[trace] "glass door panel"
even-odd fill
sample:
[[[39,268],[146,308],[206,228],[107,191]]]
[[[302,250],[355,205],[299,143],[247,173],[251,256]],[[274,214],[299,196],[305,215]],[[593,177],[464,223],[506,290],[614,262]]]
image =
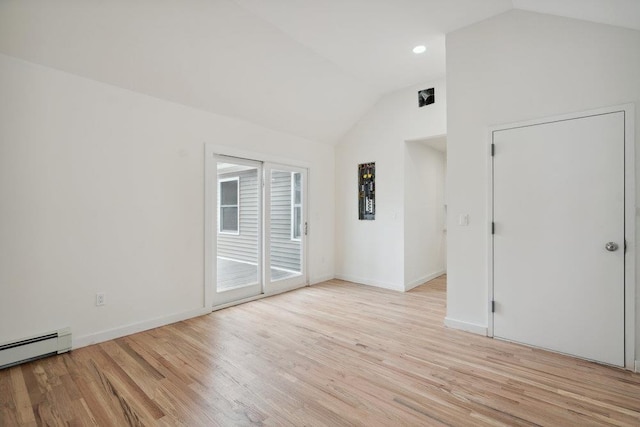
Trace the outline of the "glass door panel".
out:
[[[257,162],[217,156],[216,215],[217,219],[216,230],[216,284],[214,294],[214,305],[219,305],[257,295],[262,293],[262,205],[262,164]]]
[[[267,184],[266,188],[266,243],[267,255],[266,259],[268,268],[265,272],[266,280],[266,292],[271,293],[299,286],[305,283],[306,277],[305,258],[306,222],[305,218],[306,212],[305,206],[306,170],[282,165],[269,165],[265,167]]]

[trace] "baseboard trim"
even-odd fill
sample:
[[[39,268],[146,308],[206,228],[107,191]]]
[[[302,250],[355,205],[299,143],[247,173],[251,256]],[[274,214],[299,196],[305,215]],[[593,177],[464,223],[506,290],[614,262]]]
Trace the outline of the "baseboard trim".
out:
[[[310,285],[313,285],[331,280],[335,278],[335,276],[333,275],[324,275],[322,276],[311,277],[309,281]]]
[[[207,314],[212,312],[212,308],[201,308],[197,309],[156,318],[92,334],[85,335],[73,339],[72,349],[76,349],[87,346],[107,341],[129,335],[163,326]]]
[[[340,274],[336,274],[336,279],[338,279],[360,284],[382,288],[397,291],[404,292],[404,287],[399,284],[388,283],[375,280],[372,280],[355,276]]]
[[[636,373],[640,373],[640,360],[635,360],[635,371]]]
[[[473,333],[480,335],[487,336],[488,328],[485,326],[458,320],[447,317],[445,317],[444,323],[447,327]]]
[[[446,270],[443,270],[424,276],[405,284],[405,291],[408,291],[414,288],[427,282],[443,275],[446,274]]]

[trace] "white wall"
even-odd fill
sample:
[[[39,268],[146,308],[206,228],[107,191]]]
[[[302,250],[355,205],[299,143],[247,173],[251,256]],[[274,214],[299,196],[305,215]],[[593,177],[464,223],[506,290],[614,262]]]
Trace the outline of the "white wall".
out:
[[[448,283],[447,318],[460,326],[479,331],[487,326],[488,316],[488,182],[488,126],[520,121],[632,102],[637,104],[640,99],[640,32],[626,29],[522,11],[512,11],[447,35],[448,102],[447,201],[449,210],[448,243]],[[469,227],[460,227],[453,221],[462,213],[469,213],[470,219]],[[640,122],[640,108],[636,108],[636,129]],[[640,141],[640,132],[636,131],[636,147]]]
[[[180,319],[203,312],[204,297],[203,222],[204,196],[204,143],[214,143],[310,164],[310,278],[314,282],[333,277],[334,223],[334,148],[318,144],[241,121],[192,109],[9,57],[0,54],[0,243],[0,343],[70,325],[76,346],[167,321]],[[106,306],[95,307],[95,293],[106,292]]]
[[[308,138],[317,142],[335,143],[380,95],[363,78],[321,55],[309,44],[303,42],[252,11],[254,2],[221,0],[213,1],[126,1],[31,0],[27,1],[0,1],[0,52],[112,85],[218,114],[242,118],[269,128]],[[274,10],[285,7],[287,17],[293,8],[264,1],[266,9]],[[306,12],[312,21],[321,22],[317,14]],[[336,26],[335,19],[328,18],[329,25]],[[344,10],[359,9],[347,6],[338,10]],[[310,81],[314,90],[310,94]]]
[[[444,200],[445,153],[426,146],[419,142],[407,142],[405,147],[404,184],[404,274],[405,290],[408,290],[445,273],[445,260],[444,253],[445,249]]]
[[[336,276],[346,280],[398,290],[405,290],[404,265],[404,187],[405,141],[419,139],[446,133],[446,88],[444,79],[396,91],[382,98],[350,131],[336,148]],[[376,219],[372,221],[358,221],[357,182],[357,164],[376,161]],[[418,109],[417,91],[435,86],[436,103]]]

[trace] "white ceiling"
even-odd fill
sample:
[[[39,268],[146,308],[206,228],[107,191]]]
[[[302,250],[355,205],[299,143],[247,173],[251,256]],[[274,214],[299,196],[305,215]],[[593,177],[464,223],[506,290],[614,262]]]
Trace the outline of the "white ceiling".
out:
[[[513,0],[514,8],[584,20],[589,21],[640,30],[640,0]]]
[[[371,86],[378,94],[445,76],[444,34],[451,31],[511,9],[511,0],[339,0],[335,1],[307,0],[233,0],[238,4],[281,30],[288,36],[334,64],[346,73]],[[417,45],[427,45],[427,54],[415,55],[411,49]]]
[[[0,0],[0,52],[131,90],[216,113],[240,118],[316,141],[333,144],[386,92],[445,76],[444,34],[448,32],[509,10],[513,7],[640,29],[640,0],[135,0]],[[410,49],[419,44],[428,45],[426,54],[414,55]]]

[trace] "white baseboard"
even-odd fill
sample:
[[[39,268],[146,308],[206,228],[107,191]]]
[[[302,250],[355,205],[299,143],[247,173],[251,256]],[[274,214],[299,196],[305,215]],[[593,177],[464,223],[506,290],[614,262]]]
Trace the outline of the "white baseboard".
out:
[[[488,330],[486,326],[478,325],[479,324],[470,323],[446,317],[444,321],[445,326],[455,329],[463,330],[464,331],[474,333],[480,335],[487,336]]]
[[[392,290],[397,291],[404,292],[404,288],[401,284],[389,283],[379,281],[365,278],[348,275],[340,274],[336,274],[336,279],[338,279],[356,283],[371,286]]]
[[[309,282],[310,285],[314,285],[320,283],[334,279],[336,277],[333,275],[324,275],[322,276],[310,277]]]
[[[81,336],[73,339],[72,349],[75,349],[133,334],[195,317],[211,313],[212,308],[201,308],[174,314],[140,322],[92,334]]]
[[[635,360],[635,371],[636,373],[640,373],[640,360]]]
[[[408,291],[414,288],[427,282],[443,275],[446,273],[446,270],[443,270],[424,276],[405,284],[405,291]]]

